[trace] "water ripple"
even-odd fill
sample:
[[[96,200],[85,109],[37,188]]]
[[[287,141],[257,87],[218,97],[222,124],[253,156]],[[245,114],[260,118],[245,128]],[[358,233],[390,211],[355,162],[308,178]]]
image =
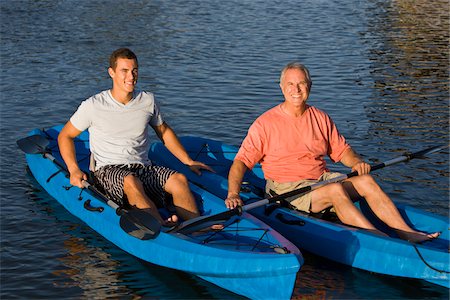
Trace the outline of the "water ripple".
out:
[[[130,46],[139,56],[140,70],[139,88],[154,91],[166,119],[179,135],[198,135],[217,139],[239,146],[253,119],[282,100],[278,82],[280,68],[289,61],[300,60],[310,68],[313,79],[310,103],[328,112],[347,139],[369,162],[377,163],[405,153],[449,142],[449,31],[448,0],[427,1],[379,0],[345,2],[317,0],[295,1],[240,0],[184,1],[123,1],[113,0],[91,1],[16,0],[0,2],[2,24],[0,28],[1,46],[0,116],[2,157],[1,162],[1,297],[6,298],[102,298],[209,298],[232,299],[236,296],[190,275],[147,264],[133,258],[103,239],[59,206],[26,175],[23,154],[18,151],[15,142],[33,128],[48,127],[65,122],[82,100],[99,91],[111,87],[107,71],[108,55],[115,47]],[[392,299],[411,298],[448,299],[448,290],[428,284],[387,278],[348,268],[308,255],[306,263],[298,277],[293,297],[365,299],[388,298]],[[448,215],[449,183],[449,152],[444,151],[424,160],[416,160],[373,175],[394,199],[443,215]]]

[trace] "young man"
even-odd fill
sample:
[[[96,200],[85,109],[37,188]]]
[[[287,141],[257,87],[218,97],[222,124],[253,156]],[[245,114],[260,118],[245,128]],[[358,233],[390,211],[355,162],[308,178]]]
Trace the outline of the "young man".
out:
[[[252,124],[230,169],[228,197],[225,201],[227,207],[232,208],[242,204],[239,194],[243,176],[247,169],[251,168],[260,161],[267,181],[265,192],[279,194],[334,177],[341,174],[328,172],[324,158],[327,154],[335,162],[340,162],[360,174],[341,183],[329,184],[295,199],[290,203],[300,210],[317,213],[329,207],[334,207],[336,214],[343,223],[376,231],[376,229],[354,205],[353,200],[364,197],[375,214],[390,227],[396,229],[400,238],[414,242],[420,242],[437,237],[439,233],[427,234],[415,231],[405,223],[394,204],[369,174],[371,166],[363,161],[346,142],[329,116],[321,110],[306,104],[312,84],[308,69],[299,63],[290,63],[281,71],[280,85],[285,101],[263,114]]]
[[[90,135],[90,149],[95,162],[94,175],[97,181],[111,198],[123,205],[127,203],[141,209],[146,209],[165,226],[170,226],[178,221],[177,215],[186,220],[199,216],[195,200],[190,190],[185,176],[170,169],[154,165],[147,159],[149,143],[148,130],[150,125],[168,149],[194,172],[200,173],[200,169],[212,170],[203,163],[192,160],[179,141],[175,133],[163,119],[152,93],[134,90],[138,79],[138,63],[136,55],[130,50],[126,48],[121,48],[113,52],[110,57],[108,72],[112,80],[112,89],[104,91],[83,101],[77,110],[63,128],[58,138],[61,154],[69,170],[71,184],[82,188],[82,180],[87,180],[87,175],[81,171],[75,157],[75,149],[73,139],[88,128]],[[169,205],[166,201],[166,194],[171,194],[176,213],[164,221],[160,215],[157,208]]]

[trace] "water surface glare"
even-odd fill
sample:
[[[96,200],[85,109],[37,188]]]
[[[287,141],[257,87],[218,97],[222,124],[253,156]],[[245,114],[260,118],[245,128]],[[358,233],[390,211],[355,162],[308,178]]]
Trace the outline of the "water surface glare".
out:
[[[65,122],[82,100],[111,86],[107,72],[108,54],[117,47],[131,47],[138,55],[140,67],[139,87],[154,92],[166,119],[179,135],[196,135],[218,139],[230,144],[239,145],[252,121],[263,112],[283,100],[278,85],[279,71],[288,61],[299,60],[309,67],[314,82],[309,103],[328,112],[347,139],[366,160],[376,163],[393,158],[407,151],[414,151],[449,142],[449,0],[336,1],[308,0],[303,1],[229,0],[118,1],[17,0],[0,2],[1,96],[0,108],[1,144],[1,298],[6,299],[123,299],[237,299],[236,295],[188,274],[145,263],[129,255],[107,241],[66,211],[27,174],[24,157],[14,142],[35,128],[45,128]],[[293,299],[448,299],[448,290],[425,282],[378,275],[346,267],[304,252],[306,263],[298,274]],[[449,152],[445,151],[423,159],[377,171],[373,176],[393,199],[435,213],[448,216],[449,192]],[[332,166],[335,171],[348,171],[340,166]]]

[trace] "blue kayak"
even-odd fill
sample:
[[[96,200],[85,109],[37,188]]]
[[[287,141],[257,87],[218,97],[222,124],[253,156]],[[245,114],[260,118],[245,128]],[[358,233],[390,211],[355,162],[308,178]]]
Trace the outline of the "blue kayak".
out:
[[[54,198],[71,213],[121,249],[147,262],[191,273],[232,292],[253,299],[289,299],[292,294],[298,272],[304,261],[298,248],[260,220],[246,213],[239,216],[234,216],[224,222],[224,229],[219,231],[205,230],[192,230],[186,231],[162,227],[160,231],[150,238],[147,234],[154,223],[142,219],[149,215],[141,214],[141,210],[120,210],[112,206],[93,189],[81,189],[71,186],[63,165],[56,140],[62,126],[57,126],[45,131],[35,130],[22,140],[22,149],[34,146],[26,144],[35,140],[34,137],[43,137],[49,141],[46,154],[40,153],[33,154],[24,150],[29,168],[40,185]],[[192,184],[191,189],[204,216],[212,215],[226,210],[223,200]],[[75,141],[79,166],[88,173],[89,157],[89,132],[83,132]],[[146,233],[140,236],[139,232]],[[166,212],[161,210],[162,215]]]
[[[400,212],[409,225],[417,230],[428,232],[442,231],[440,238],[420,244],[413,244],[397,238],[394,232],[378,221],[364,201],[358,201],[357,205],[360,209],[378,229],[387,233],[389,237],[380,236],[366,230],[344,225],[334,220],[327,220],[299,211],[271,203],[247,211],[272,227],[300,248],[315,254],[349,266],[377,273],[410,278],[422,279],[448,288],[450,284],[449,273],[450,258],[449,249],[449,223],[446,217],[433,214],[408,206],[396,203]],[[150,156],[160,164],[173,168],[187,175],[189,180],[223,199],[226,198],[228,185],[227,178],[229,169],[238,149],[214,140],[198,137],[187,137],[180,138],[183,145],[193,158],[204,162],[213,167],[216,173],[204,172],[201,177],[187,171],[187,168],[176,160],[165,150],[161,143],[155,143],[151,145]],[[259,165],[252,170],[246,173],[241,190],[241,197],[246,205],[262,200],[265,183],[264,176]]]

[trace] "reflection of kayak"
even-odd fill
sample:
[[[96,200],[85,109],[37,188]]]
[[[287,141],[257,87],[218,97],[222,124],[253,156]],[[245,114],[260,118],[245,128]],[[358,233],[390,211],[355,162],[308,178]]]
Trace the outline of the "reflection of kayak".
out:
[[[295,246],[262,222],[250,215],[244,214],[240,217],[233,217],[224,224],[225,228],[220,231],[182,232],[169,232],[163,228],[157,236],[150,239],[146,237],[139,238],[126,233],[123,226],[130,226],[121,222],[121,218],[118,213],[94,192],[88,189],[81,189],[71,186],[65,172],[56,163],[40,154],[27,153],[26,159],[31,172],[43,188],[69,211],[107,239],[125,251],[147,262],[191,273],[235,293],[254,299],[289,299],[292,293],[297,273],[303,262],[301,254]],[[222,200],[192,184],[192,190],[204,215],[220,213],[226,209]],[[62,162],[55,139],[63,126],[57,126],[45,131],[33,130],[29,136],[40,135],[48,139],[50,143],[47,148],[56,161]],[[88,132],[83,132],[75,141],[77,152],[77,158],[82,169],[88,171],[89,153]],[[140,220],[133,219],[140,214],[133,214],[131,221],[141,225]],[[140,230],[138,225],[134,232]],[[147,222],[142,222],[146,227]]]
[[[358,205],[365,215],[381,230],[393,237],[383,237],[364,230],[317,218],[301,212],[270,204],[247,211],[271,226],[299,247],[313,253],[341,263],[365,270],[383,274],[421,279],[449,288],[449,224],[446,218],[407,206],[396,204],[399,210],[407,222],[415,229],[427,232],[441,231],[442,235],[438,239],[417,245],[395,238],[395,234],[377,221],[366,204],[362,201]],[[238,148],[226,145],[218,141],[196,137],[181,137],[182,143],[193,158],[206,163],[213,167],[216,173],[203,172],[202,177],[188,172],[186,167],[177,161],[162,147],[161,143],[155,143],[151,146],[150,155],[159,163],[180,171],[188,176],[189,180],[194,183],[222,198],[226,198],[228,185],[227,180],[228,172]],[[265,183],[260,165],[245,174],[241,197],[246,204],[261,200],[262,193]]]

